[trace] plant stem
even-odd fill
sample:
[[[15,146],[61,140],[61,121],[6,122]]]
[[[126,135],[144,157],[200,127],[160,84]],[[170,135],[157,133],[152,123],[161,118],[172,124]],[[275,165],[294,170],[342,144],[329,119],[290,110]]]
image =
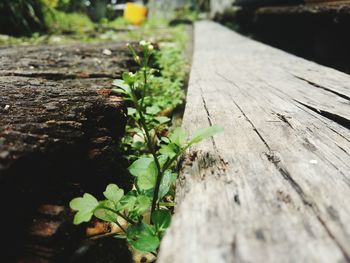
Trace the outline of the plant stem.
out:
[[[170,207],[174,207],[175,205],[175,203],[171,202],[159,202],[159,205],[164,206]]]
[[[126,234],[126,231],[121,225],[118,221],[117,219],[115,222],[122,231]]]
[[[151,216],[154,213],[157,203],[159,191],[161,181],[163,174],[163,172],[159,170],[158,169],[158,174],[157,176],[156,183],[153,195],[152,205],[151,210]]]
[[[141,110],[143,110],[144,99],[145,97],[148,83],[147,78],[147,66],[145,66],[143,71],[144,77],[144,81],[143,92],[141,102]]]
[[[138,101],[133,89],[131,89],[132,91],[131,93],[133,102],[138,114],[139,114],[139,124],[144,131],[145,133],[148,149],[152,155],[157,169],[157,174],[156,183],[153,196],[152,203],[151,214],[154,212],[158,198],[159,189],[163,173],[158,159],[156,153],[156,151],[151,138],[150,133],[147,126],[146,121],[143,114],[143,110]]]
[[[162,170],[157,170],[159,171],[158,174],[156,182],[156,185],[154,191],[153,197],[151,210],[151,214],[154,212],[156,207],[158,198],[159,190],[162,178],[164,173],[178,157],[180,155],[175,155],[174,157],[167,162],[164,166]]]
[[[129,218],[125,216],[121,213],[111,208],[103,206],[98,207],[112,212],[116,214],[121,217],[129,223],[132,224],[136,224],[136,222],[135,222]]]

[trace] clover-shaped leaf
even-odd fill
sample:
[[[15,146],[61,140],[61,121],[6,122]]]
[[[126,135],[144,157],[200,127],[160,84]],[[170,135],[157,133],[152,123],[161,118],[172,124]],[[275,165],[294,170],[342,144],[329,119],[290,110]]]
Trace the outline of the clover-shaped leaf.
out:
[[[118,203],[123,196],[124,194],[124,190],[119,188],[117,185],[113,184],[109,184],[106,189],[103,193],[105,197],[109,200],[115,202],[113,203]]]
[[[74,198],[70,203],[71,210],[72,209],[78,211],[75,215],[74,218],[73,223],[77,225],[82,223],[84,222],[88,222],[91,218],[93,214],[94,210],[99,204],[96,198],[90,194],[86,193],[82,197]]]

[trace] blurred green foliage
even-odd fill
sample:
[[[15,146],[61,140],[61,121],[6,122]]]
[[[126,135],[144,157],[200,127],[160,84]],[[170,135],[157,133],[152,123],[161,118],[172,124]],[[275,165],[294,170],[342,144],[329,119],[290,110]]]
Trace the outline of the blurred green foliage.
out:
[[[91,31],[95,30],[95,24],[91,21],[87,15],[80,13],[67,13],[60,11],[56,10],[52,10],[45,14],[45,21],[48,28],[48,33],[55,34],[82,34]]]
[[[5,0],[0,0],[0,31],[2,34],[17,35],[29,35],[35,32],[41,32],[47,29],[44,18],[44,3],[39,0],[13,0],[9,1]]]
[[[23,0],[0,0],[0,34],[16,36],[29,36],[36,32],[43,33],[79,33],[94,29],[94,24],[90,21],[99,22],[104,19],[111,20],[116,18],[116,12],[112,9],[111,0]]]

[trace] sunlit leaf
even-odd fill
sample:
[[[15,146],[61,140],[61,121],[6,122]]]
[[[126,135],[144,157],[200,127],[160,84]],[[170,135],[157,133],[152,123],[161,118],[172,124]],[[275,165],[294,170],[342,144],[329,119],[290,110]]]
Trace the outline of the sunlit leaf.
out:
[[[207,128],[201,129],[195,132],[190,142],[190,144],[194,144],[199,142],[205,139],[209,138],[214,135],[218,133],[223,131],[224,130],[222,126],[218,126],[216,125]]]
[[[109,184],[106,189],[103,193],[105,197],[109,200],[114,201],[112,202],[116,203],[122,198],[124,194],[124,190],[119,188],[117,185],[113,184]]]
[[[123,196],[119,203],[119,206],[117,207],[118,211],[124,210],[127,209],[128,211],[132,211],[134,208],[137,198],[135,196],[131,195],[128,194],[128,195]]]
[[[100,204],[94,211],[94,215],[98,218],[105,221],[110,222],[116,222],[117,220],[118,215],[112,211],[105,208],[111,208],[109,209],[115,210],[115,206],[113,202],[109,200],[105,200],[105,201],[100,202]]]
[[[71,200],[70,205],[71,209],[78,211],[75,215],[73,223],[75,224],[79,224],[83,222],[87,222],[91,219],[94,210],[99,204],[96,198],[90,194],[86,193],[81,197],[75,198]]]
[[[143,157],[141,157],[131,164],[128,169],[131,174],[136,177],[147,175],[149,167],[150,166],[152,162],[154,162],[153,158]]]
[[[184,129],[180,127],[177,127],[170,136],[169,138],[171,142],[181,147],[184,145],[187,139],[187,137],[186,133]]]
[[[159,151],[160,153],[169,157],[169,158],[173,158],[178,152],[179,151],[179,147],[175,144],[173,143],[171,143],[167,145],[162,145]]]
[[[167,117],[163,116],[159,116],[161,117],[157,117],[153,118],[160,124],[163,124],[169,122],[171,119]]]
[[[161,182],[158,197],[159,199],[163,198],[169,191],[171,186],[172,185],[176,182],[177,174],[170,171],[170,170],[166,170],[164,174]]]

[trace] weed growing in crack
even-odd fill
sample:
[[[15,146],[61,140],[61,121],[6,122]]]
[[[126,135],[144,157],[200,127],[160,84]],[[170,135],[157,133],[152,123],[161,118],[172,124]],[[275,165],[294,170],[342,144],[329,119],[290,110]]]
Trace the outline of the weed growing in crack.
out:
[[[159,55],[152,44],[141,40],[139,47],[141,52],[137,53],[133,46],[127,45],[140,70],[134,73],[124,73],[121,79],[114,81],[114,91],[123,94],[124,98],[130,105],[128,113],[132,126],[134,139],[131,146],[137,154],[133,155],[134,160],[128,169],[130,173],[134,178],[134,189],[127,193],[114,184],[109,184],[103,194],[106,199],[99,201],[93,196],[87,193],[80,197],[73,199],[70,203],[70,207],[77,212],[74,218],[74,225],[90,221],[93,216],[103,221],[115,223],[120,228],[114,235],[126,239],[130,246],[140,251],[156,254],[162,238],[171,221],[171,209],[175,204],[167,198],[173,200],[175,183],[177,177],[176,164],[178,159],[190,146],[210,137],[223,130],[218,125],[199,130],[190,139],[182,128],[177,128],[169,134],[163,129],[171,122],[170,118],[160,113],[168,106],[161,99],[164,94],[156,95],[155,87],[160,86],[164,93],[167,87],[162,86],[170,83],[157,77],[157,70],[152,68],[152,60]],[[131,143],[131,137],[123,143]]]

